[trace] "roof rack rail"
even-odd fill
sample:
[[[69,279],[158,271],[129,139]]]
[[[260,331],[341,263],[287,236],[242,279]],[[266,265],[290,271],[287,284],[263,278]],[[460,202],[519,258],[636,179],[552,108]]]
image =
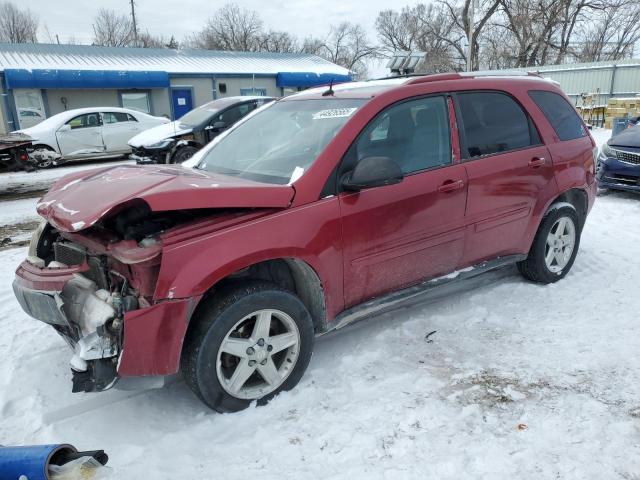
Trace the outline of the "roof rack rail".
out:
[[[419,73],[411,73],[407,74],[391,75],[389,76],[376,78],[365,80],[367,81],[371,81],[388,80],[402,78],[422,77],[429,74]]]
[[[415,84],[439,81],[454,80],[468,78],[497,77],[519,77],[530,76],[539,78],[543,78],[535,72],[522,71],[520,70],[503,71],[499,70],[490,70],[488,71],[456,72],[425,75],[420,76],[409,81],[407,84]]]

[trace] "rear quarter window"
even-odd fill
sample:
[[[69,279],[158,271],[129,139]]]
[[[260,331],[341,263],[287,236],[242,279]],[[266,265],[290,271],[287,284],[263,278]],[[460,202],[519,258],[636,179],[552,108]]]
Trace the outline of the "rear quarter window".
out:
[[[530,97],[543,113],[555,131],[561,141],[566,141],[586,136],[585,128],[583,123],[573,106],[562,96],[554,92],[539,90],[532,90],[528,92]]]

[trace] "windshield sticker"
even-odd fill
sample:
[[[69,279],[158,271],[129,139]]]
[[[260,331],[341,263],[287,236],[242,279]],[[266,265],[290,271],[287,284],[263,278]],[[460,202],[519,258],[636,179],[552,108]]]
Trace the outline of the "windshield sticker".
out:
[[[350,117],[357,109],[357,107],[354,108],[339,108],[322,110],[312,115],[312,119],[314,120],[332,118]]]
[[[288,183],[288,185],[290,185],[296,181],[302,176],[304,172],[304,168],[300,167],[301,166],[296,166],[294,170]]]

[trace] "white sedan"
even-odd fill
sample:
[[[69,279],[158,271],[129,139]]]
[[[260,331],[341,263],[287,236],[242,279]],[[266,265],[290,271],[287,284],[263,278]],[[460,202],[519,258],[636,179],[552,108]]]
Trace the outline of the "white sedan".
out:
[[[127,143],[132,137],[145,130],[171,121],[163,117],[155,117],[135,110],[113,107],[93,107],[66,111],[53,116],[32,127],[17,131],[27,135],[34,139],[34,155],[38,160],[38,166],[43,168],[73,160],[112,158],[130,154],[131,148]]]

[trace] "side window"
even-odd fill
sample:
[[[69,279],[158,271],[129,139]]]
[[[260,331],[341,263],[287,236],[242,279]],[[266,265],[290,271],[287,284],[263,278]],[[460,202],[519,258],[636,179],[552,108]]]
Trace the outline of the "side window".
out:
[[[98,113],[90,113],[75,117],[65,123],[70,125],[71,129],[87,128],[101,126],[100,118]]]
[[[560,95],[554,92],[539,90],[531,90],[529,95],[543,113],[555,131],[561,141],[571,140],[585,136],[586,132],[582,121],[574,108]]]
[[[363,158],[374,156],[385,156],[396,162],[405,174],[416,172],[446,165],[452,162],[448,111],[446,97],[438,96],[408,101],[390,107],[381,113],[365,128],[351,148],[345,161],[351,163],[350,168]]]
[[[138,122],[138,121],[134,116],[130,114],[126,114],[127,116],[128,121],[133,122]]]
[[[125,122],[129,121],[126,113],[116,112],[108,112],[103,114],[103,122],[106,124],[112,124]]]
[[[509,95],[496,92],[472,92],[468,93],[458,93],[457,97],[462,121],[468,156],[470,158],[524,148],[533,145],[540,144],[536,132],[527,115],[519,105]]]
[[[251,106],[248,102],[231,108],[225,111],[218,116],[216,121],[220,121],[224,122],[227,126],[231,126],[231,125],[239,120],[247,114],[251,110]]]

